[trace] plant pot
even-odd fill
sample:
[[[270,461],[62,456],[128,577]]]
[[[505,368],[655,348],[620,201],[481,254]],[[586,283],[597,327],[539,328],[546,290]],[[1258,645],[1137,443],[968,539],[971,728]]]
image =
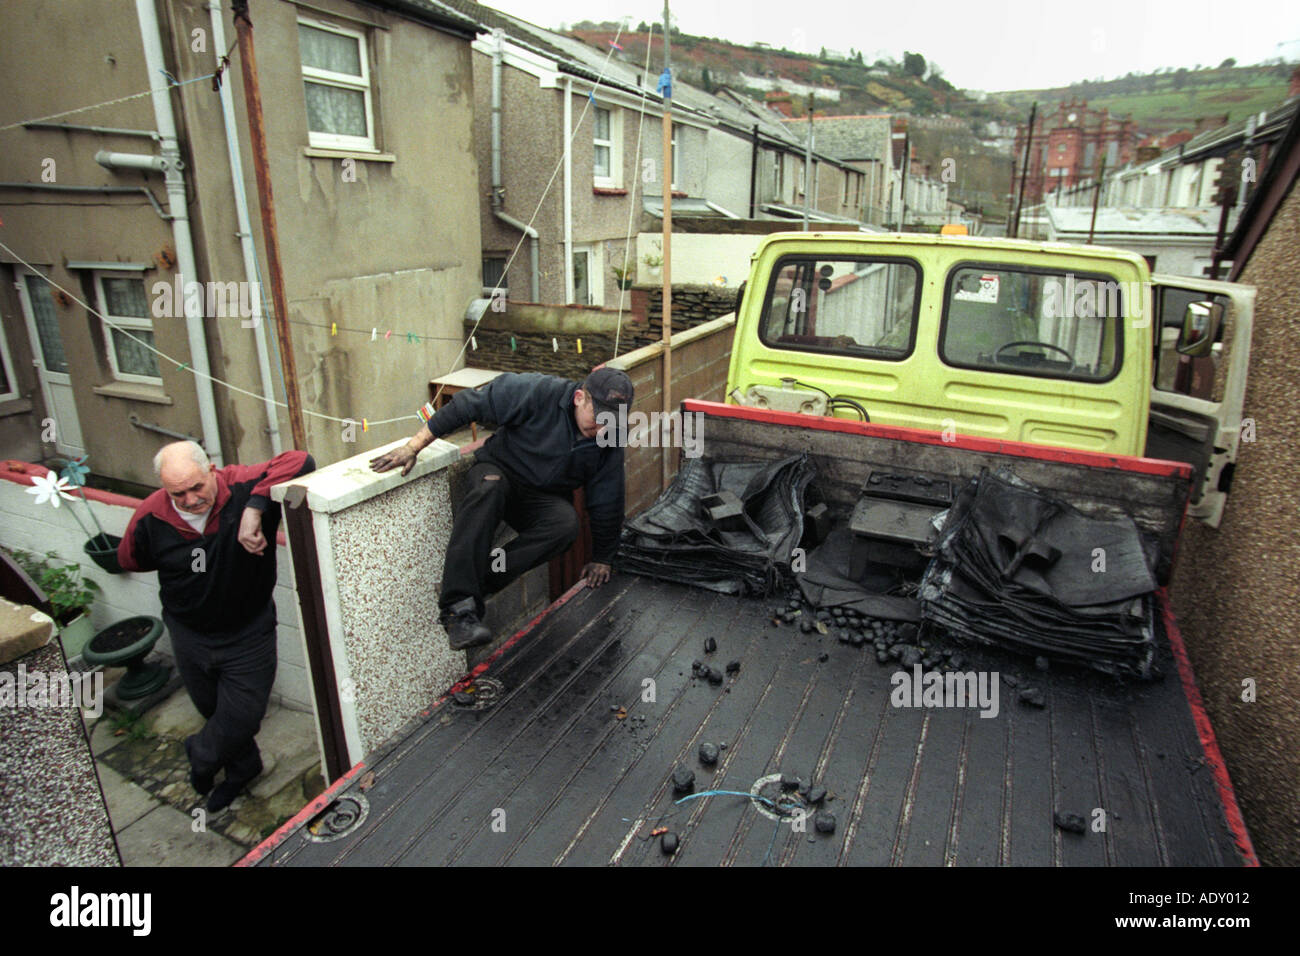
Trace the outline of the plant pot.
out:
[[[81,654],[85,646],[95,633],[91,620],[90,614],[84,612],[70,623],[59,628],[58,636],[64,650],[65,658],[69,660]]]
[[[105,534],[100,534],[88,540],[84,546],[84,550],[97,566],[109,573],[114,574],[123,573],[123,569],[118,561],[117,554],[117,549],[122,539],[118,536]]]
[[[147,696],[165,685],[169,670],[157,664],[146,664],[145,659],[163,633],[164,626],[160,619],[149,616],[138,616],[119,621],[94,635],[83,650],[83,658],[88,664],[107,667],[125,666],[129,672],[117,683],[117,694],[120,699],[131,700]]]
[[[631,279],[621,280],[616,282],[620,290],[626,291],[632,289],[635,280]]]

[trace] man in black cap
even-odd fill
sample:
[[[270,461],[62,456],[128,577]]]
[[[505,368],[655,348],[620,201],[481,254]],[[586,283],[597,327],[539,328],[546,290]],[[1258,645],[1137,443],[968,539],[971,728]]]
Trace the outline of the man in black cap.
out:
[[[417,453],[435,439],[478,421],[497,428],[477,452],[455,519],[447,551],[439,605],[453,650],[489,643],[492,633],[481,623],[485,599],[530,569],[564,552],[578,536],[579,522],[569,492],[582,485],[592,533],[593,561],[582,569],[588,586],[599,587],[609,579],[624,516],[624,454],[621,440],[597,440],[602,427],[596,416],[610,412],[618,422],[620,405],[630,409],[634,388],[622,370],[600,367],[581,384],[537,373],[501,374],[481,389],[460,391],[404,445],[370,461],[373,470],[383,472],[401,466],[403,476],[413,468]],[[494,556],[493,537],[503,519],[518,535]]]

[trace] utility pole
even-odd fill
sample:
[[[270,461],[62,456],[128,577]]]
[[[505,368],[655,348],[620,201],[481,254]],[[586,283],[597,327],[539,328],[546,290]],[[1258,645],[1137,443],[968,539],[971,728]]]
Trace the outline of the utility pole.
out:
[[[1090,225],[1088,237],[1086,244],[1092,244],[1094,235],[1095,225],[1106,165],[1106,160],[1105,153],[1101,152],[1099,170],[1097,173],[1097,180],[1094,195]]]
[[[294,449],[307,449],[307,443],[298,386],[279,249],[274,203],[267,156],[265,133],[248,0],[233,0],[232,4],[250,133],[252,155],[258,190],[266,258],[271,289],[275,323],[280,345],[278,349],[286,393],[286,401]]]
[[[1018,234],[1025,188],[1025,182],[1033,138],[1033,134],[1036,117],[1036,101],[1031,108],[1024,156],[1015,210],[1015,215],[1010,236],[1018,238]]]
[[[809,230],[810,213],[810,197],[813,186],[812,169],[813,119],[815,110],[814,103],[814,94],[810,91],[808,95],[808,134],[805,152],[804,181],[804,203],[802,228],[805,232]]]
[[[904,232],[906,205],[906,192],[910,169],[910,128],[905,133],[903,164],[903,171],[901,191],[900,214],[898,224],[898,232]]]
[[[663,71],[660,82],[663,93],[662,139],[663,161],[662,189],[663,209],[663,229],[662,238],[663,252],[662,325],[663,380],[661,384],[665,422],[672,411],[672,335],[671,270],[672,188],[673,177],[672,152],[671,24],[668,0],[664,0],[664,40]],[[671,457],[661,441],[662,467],[662,489],[666,490],[670,483],[670,467]]]

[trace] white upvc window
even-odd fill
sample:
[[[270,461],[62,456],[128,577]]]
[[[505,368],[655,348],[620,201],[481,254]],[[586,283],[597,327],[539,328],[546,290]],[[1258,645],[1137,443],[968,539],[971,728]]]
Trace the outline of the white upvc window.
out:
[[[369,58],[366,37],[360,32],[318,20],[300,19],[298,23],[299,44],[310,145],[314,147],[376,151]]]
[[[138,273],[94,272],[98,312],[107,320],[103,325],[107,355],[115,378],[120,381],[162,386],[162,380],[156,355],[149,347],[156,347],[152,320],[143,277]]]
[[[617,188],[622,187],[622,132],[621,111],[615,108],[595,106],[593,141],[593,184],[598,187]]]

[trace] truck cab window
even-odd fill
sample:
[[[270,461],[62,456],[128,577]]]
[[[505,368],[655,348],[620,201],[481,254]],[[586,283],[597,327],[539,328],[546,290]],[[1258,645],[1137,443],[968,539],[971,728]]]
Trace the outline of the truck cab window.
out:
[[[909,261],[850,258],[834,259],[792,257],[780,261],[774,271],[760,328],[760,338],[768,347],[830,352],[882,359],[902,359],[912,351],[920,272],[916,265]]]
[[[939,354],[948,365],[1014,374],[1104,382],[1118,373],[1121,351],[1122,324],[1129,293],[1120,283],[1104,276],[1022,270],[1000,264],[964,264],[951,270],[946,286]]]

